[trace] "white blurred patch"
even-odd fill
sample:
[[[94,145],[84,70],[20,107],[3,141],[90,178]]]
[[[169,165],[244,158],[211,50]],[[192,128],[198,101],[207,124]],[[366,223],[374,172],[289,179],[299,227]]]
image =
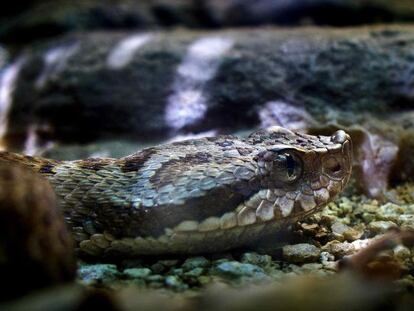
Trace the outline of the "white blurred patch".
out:
[[[62,72],[70,58],[79,50],[80,44],[78,43],[72,43],[74,44],[59,46],[50,49],[43,55],[44,67],[41,73],[35,82],[35,86],[39,89],[43,88],[50,77],[59,73]]]
[[[177,69],[177,76],[173,84],[173,93],[167,100],[165,119],[168,125],[176,130],[195,122],[203,117],[207,109],[207,100],[203,90],[205,83],[214,77],[221,63],[221,57],[231,49],[234,43],[232,39],[221,37],[205,37],[197,40],[189,46],[188,51],[183,61]]]
[[[11,107],[13,100],[13,93],[16,87],[16,83],[18,78],[19,73],[25,61],[21,59],[15,62],[4,69],[0,74],[0,150],[4,150],[5,146],[3,145],[4,141],[3,141],[8,125],[8,117]]]
[[[131,62],[136,51],[152,39],[154,35],[148,34],[138,34],[136,35],[130,36],[120,41],[112,50],[109,54],[107,58],[107,66],[112,69],[119,69],[125,66]]]
[[[266,103],[263,108],[259,112],[259,117],[261,124],[261,128],[266,128],[277,125],[291,130],[298,131],[302,131],[307,129],[311,125],[315,123],[315,120],[302,108],[280,101],[272,101]]]
[[[193,139],[197,139],[207,137],[213,137],[217,135],[217,131],[215,130],[211,130],[209,131],[203,132],[195,134],[192,133],[184,135],[178,135],[167,141],[167,143],[177,142],[182,141]]]
[[[25,141],[23,153],[27,155],[33,156],[34,155],[38,155],[47,150],[53,147],[54,143],[51,141],[43,141],[39,138],[38,131],[38,126],[34,125],[28,127],[26,139],[26,141]]]

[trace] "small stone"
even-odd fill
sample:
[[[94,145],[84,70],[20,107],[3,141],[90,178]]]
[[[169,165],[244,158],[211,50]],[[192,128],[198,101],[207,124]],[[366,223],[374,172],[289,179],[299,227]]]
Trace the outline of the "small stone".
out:
[[[201,276],[198,279],[198,283],[199,281],[200,285],[206,285],[210,283],[211,283],[212,279],[211,276]]]
[[[297,263],[314,262],[318,261],[320,256],[321,250],[315,246],[310,244],[304,243],[293,245],[287,245],[282,248],[283,253],[283,257],[285,261]]]
[[[371,233],[375,235],[378,234],[382,234],[386,232],[392,228],[396,228],[398,227],[394,222],[390,221],[374,221],[368,224],[368,228]]]
[[[377,209],[376,213],[378,218],[384,220],[388,220],[397,223],[399,220],[400,215],[405,213],[404,207],[398,205],[393,203],[388,203],[381,206]]]
[[[96,264],[94,265],[84,265],[79,268],[78,275],[82,282],[86,283],[88,285],[98,282],[106,283],[115,281],[119,277],[119,273],[117,269],[116,265],[108,264]]]
[[[183,274],[187,277],[198,277],[204,273],[204,268],[199,267],[194,269],[193,269]]]
[[[354,254],[356,250],[354,245],[352,243],[344,242],[342,243],[338,241],[334,240],[334,241],[329,242],[321,248],[325,251],[326,251],[335,256],[336,259],[341,258],[346,255]]]
[[[404,261],[405,260],[409,260],[411,256],[411,254],[410,249],[404,246],[400,245],[399,245],[395,247],[393,251],[394,251],[394,256],[399,259]]]
[[[171,269],[169,274],[174,275],[176,275],[181,276],[184,272],[185,271],[181,268],[173,268],[175,269]]]
[[[331,262],[335,260],[335,256],[334,256],[328,252],[321,252],[321,254],[320,258],[322,263],[329,262]]]
[[[359,230],[354,228],[352,228],[345,224],[340,222],[335,222],[331,227],[332,232],[336,239],[343,241],[343,240],[352,241],[359,239],[363,234],[363,230]]]
[[[405,229],[414,230],[414,214],[409,214],[407,215],[401,215],[399,219],[400,219],[400,227],[401,229]]]
[[[152,265],[151,264],[151,269],[154,274],[158,274],[163,272],[166,269],[164,265],[163,265],[159,262],[156,263]]]
[[[184,263],[182,264],[182,268],[187,271],[192,270],[192,269],[201,267],[202,268],[209,266],[210,262],[204,257],[200,256],[201,257],[193,257],[186,259]]]
[[[184,290],[188,288],[188,285],[184,284],[179,277],[175,276],[167,276],[164,281],[166,286],[173,289],[178,290]]]
[[[262,267],[267,267],[271,265],[272,260],[271,256],[267,255],[262,255],[252,252],[250,253],[244,253],[241,258],[241,260],[243,263],[247,263],[255,265]]]
[[[344,224],[340,222],[335,222],[331,227],[332,232],[336,238],[343,238],[343,234],[351,228],[345,224]]]
[[[150,275],[151,275],[152,271],[150,269],[146,268],[131,268],[129,269],[125,269],[123,272],[123,274],[127,277],[132,279],[139,278],[144,278]]]
[[[323,265],[318,263],[306,263],[308,264],[303,264],[301,267],[302,272],[307,273],[312,273],[316,271],[321,270],[323,267]]]
[[[233,278],[248,277],[261,278],[265,278],[266,276],[263,269],[255,265],[250,264],[246,263],[242,263],[235,261],[228,261],[230,262],[225,262],[218,264],[215,268],[215,273],[221,276]]]

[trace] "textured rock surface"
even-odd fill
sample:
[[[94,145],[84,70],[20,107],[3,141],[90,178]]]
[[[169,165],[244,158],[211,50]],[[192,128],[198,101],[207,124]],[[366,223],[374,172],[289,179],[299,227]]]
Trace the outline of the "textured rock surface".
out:
[[[20,150],[29,137],[38,139],[53,138],[64,141],[90,141],[100,137],[127,137],[141,140],[167,137],[178,133],[199,132],[253,127],[261,124],[261,109],[274,110],[275,115],[289,107],[304,107],[303,122],[309,121],[308,115],[324,124],[331,116],[325,112],[333,108],[353,114],[374,109],[379,115],[393,111],[404,111],[413,108],[411,86],[414,82],[410,73],[413,54],[414,27],[392,27],[361,28],[338,30],[320,29],[281,30],[277,29],[210,32],[195,32],[177,31],[169,33],[97,33],[74,36],[49,44],[46,48],[24,54],[20,60],[20,69],[15,76],[16,87],[12,94],[6,142]]]

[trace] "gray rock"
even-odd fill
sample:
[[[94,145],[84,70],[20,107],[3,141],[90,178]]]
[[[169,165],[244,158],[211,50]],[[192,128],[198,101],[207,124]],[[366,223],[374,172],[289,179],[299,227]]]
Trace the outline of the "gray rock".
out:
[[[404,74],[403,68],[409,68],[414,54],[414,26],[394,26],[334,30],[330,29],[305,29],[295,30],[267,29],[214,32],[195,32],[181,31],[144,34],[140,37],[135,33],[92,33],[75,35],[49,43],[43,48],[28,51],[22,55],[25,60],[17,74],[5,141],[9,149],[22,150],[29,131],[36,134],[40,141],[51,138],[63,142],[85,142],[99,139],[128,138],[138,141],[164,139],[178,133],[184,134],[221,129],[251,128],[262,124],[263,109],[275,115],[299,108],[317,120],[326,123],[327,111],[333,108],[351,113],[353,120],[365,111],[383,115],[393,110],[406,110],[411,107],[410,85],[414,82],[414,78]],[[209,50],[214,44],[216,53],[207,59],[193,55],[194,51]],[[193,99],[201,97],[201,102],[183,105],[182,96]],[[47,61],[49,53],[61,56],[51,63]],[[281,125],[288,126],[294,118],[287,118]],[[182,68],[193,68],[194,77]],[[189,93],[180,92],[184,84]],[[123,57],[109,57],[119,52]]]
[[[88,284],[92,284],[97,282],[106,283],[112,282],[116,280],[120,275],[119,271],[118,271],[116,266],[111,264],[96,264],[92,265],[81,265],[78,271],[78,276],[83,283]]]
[[[137,278],[144,278],[149,276],[152,272],[150,269],[146,268],[132,268],[128,269],[124,269],[123,273],[126,277],[134,279]]]
[[[176,276],[167,276],[165,279],[165,285],[170,288],[177,290],[184,290],[188,288],[188,285],[184,284],[180,278]]]
[[[314,262],[318,261],[321,253],[320,249],[313,245],[304,243],[300,243],[302,244],[289,245],[283,246],[283,257],[285,261],[297,263]]]
[[[235,261],[226,262],[220,263],[214,267],[214,272],[221,276],[232,278],[248,277],[259,278],[265,278],[266,275],[263,269],[255,265],[250,264],[246,263],[242,263]]]
[[[186,259],[184,263],[182,265],[182,269],[184,269],[186,271],[192,270],[196,268],[204,268],[209,266],[210,264],[210,263],[205,257],[199,256],[201,257],[193,257]]]
[[[200,267],[196,267],[198,268],[195,268],[191,270],[184,273],[184,276],[187,277],[194,278],[198,277],[203,274],[205,269]]]
[[[372,234],[382,234],[392,228],[396,228],[398,227],[394,222],[390,221],[373,221],[368,224],[368,228]]]
[[[271,256],[267,255],[261,255],[253,252],[251,253],[244,253],[241,258],[241,260],[243,263],[247,263],[255,265],[262,267],[267,267],[272,263],[272,259]]]

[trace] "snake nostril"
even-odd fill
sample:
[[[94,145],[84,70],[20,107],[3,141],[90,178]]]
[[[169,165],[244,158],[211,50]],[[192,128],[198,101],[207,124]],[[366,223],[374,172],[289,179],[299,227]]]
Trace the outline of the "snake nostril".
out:
[[[335,165],[335,166],[331,168],[331,170],[333,173],[337,173],[341,171],[341,167],[342,168],[340,164],[339,164]]]

